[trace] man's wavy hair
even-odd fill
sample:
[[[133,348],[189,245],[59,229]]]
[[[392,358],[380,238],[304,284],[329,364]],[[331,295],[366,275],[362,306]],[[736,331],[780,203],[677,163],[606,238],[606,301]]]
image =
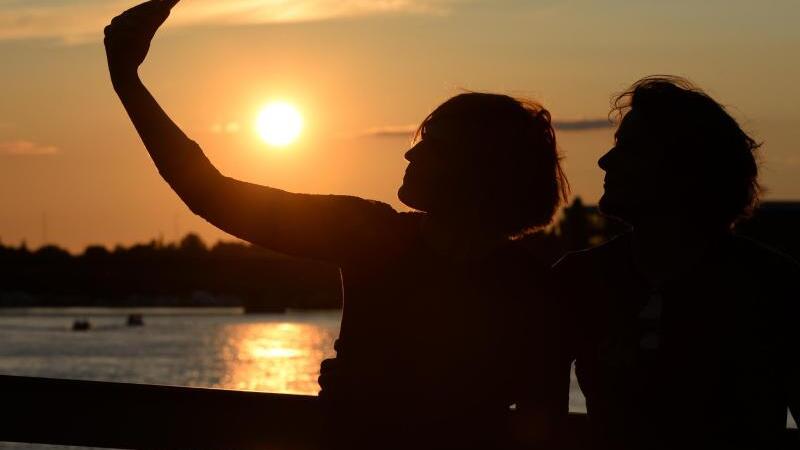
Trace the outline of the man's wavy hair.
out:
[[[746,133],[724,107],[685,78],[659,75],[643,78],[612,100],[612,111],[620,121],[629,111],[635,111],[644,120],[649,131],[655,133],[668,147],[667,159],[678,176],[693,189],[692,205],[709,223],[729,227],[739,220],[750,216],[757,205],[761,189],[758,180],[758,165],[756,152],[761,145]]]
[[[481,206],[484,216],[508,236],[519,236],[550,225],[559,206],[566,201],[568,194],[568,182],[561,165],[550,113],[537,102],[498,94],[466,92],[448,100],[434,110],[422,123],[416,132],[415,139],[425,138],[429,124],[447,121],[458,136],[451,136],[457,143],[462,159],[472,165],[485,197]]]

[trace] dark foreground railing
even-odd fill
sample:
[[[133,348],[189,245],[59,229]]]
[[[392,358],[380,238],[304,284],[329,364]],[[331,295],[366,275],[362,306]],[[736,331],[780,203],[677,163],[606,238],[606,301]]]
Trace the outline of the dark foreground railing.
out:
[[[193,388],[4,376],[0,376],[0,441],[126,449],[246,449],[309,450],[325,439],[323,417],[315,397]],[[584,447],[588,435],[585,416],[571,414],[568,426],[575,448]],[[800,449],[800,437],[797,430],[787,430],[785,449]]]
[[[315,397],[267,394],[209,389],[0,376],[0,441],[127,449],[280,449],[295,450],[311,448],[321,429],[321,413],[317,411]]]

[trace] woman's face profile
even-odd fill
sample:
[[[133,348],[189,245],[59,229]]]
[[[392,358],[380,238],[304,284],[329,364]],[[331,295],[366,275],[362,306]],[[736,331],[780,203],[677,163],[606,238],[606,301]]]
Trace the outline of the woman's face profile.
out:
[[[398,192],[398,198],[409,207],[429,213],[451,211],[462,206],[471,196],[469,177],[464,156],[455,139],[451,138],[453,132],[448,132],[447,127],[437,122],[426,124],[425,131],[419,140],[404,154],[408,163],[402,184]]]

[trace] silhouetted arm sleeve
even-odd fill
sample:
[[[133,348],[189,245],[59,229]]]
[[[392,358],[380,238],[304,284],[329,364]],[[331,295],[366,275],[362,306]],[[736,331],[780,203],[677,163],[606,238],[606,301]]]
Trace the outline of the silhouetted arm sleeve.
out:
[[[573,358],[570,341],[571,335],[568,321],[565,317],[569,294],[561,280],[569,275],[569,269],[566,264],[559,263],[548,272],[538,283],[538,290],[542,298],[535,302],[537,305],[535,329],[530,330],[528,339],[534,350],[534,357],[529,359],[526,369],[528,384],[522,387],[518,408],[519,415],[514,432],[520,442],[527,442],[533,448],[560,448],[566,430],[569,408],[570,368]]]
[[[798,295],[795,284],[800,277],[800,270],[795,269],[791,276],[785,277],[788,284],[785,292],[787,299],[787,313],[785,316],[786,321],[784,325],[785,334],[784,341],[785,348],[783,353],[787,359],[786,363],[787,371],[785,378],[785,387],[787,394],[787,401],[790,413],[794,419],[796,424],[800,425],[800,354],[797,349],[797,328],[800,323],[800,295]]]
[[[377,259],[381,253],[391,253],[391,247],[400,240],[399,214],[386,204],[350,196],[298,194],[232,179],[219,173],[206,158],[196,143],[188,140],[175,147],[168,157],[156,162],[163,177],[193,212],[226,232],[245,240],[282,253],[340,263]]]
[[[362,262],[389,255],[402,246],[407,228],[399,214],[386,204],[348,196],[298,194],[240,181],[224,176],[210,162],[196,143],[188,138],[161,108],[137,77],[113,80],[115,89],[160,173],[192,211],[226,232],[245,240],[282,253],[323,260],[342,265],[352,262]]]
[[[561,390],[558,394],[559,401],[566,401],[568,409],[569,399],[570,377],[572,366],[577,357],[577,340],[581,330],[585,325],[582,320],[586,312],[583,305],[586,300],[584,291],[579,288],[587,279],[585,266],[579,262],[579,257],[572,254],[567,254],[554,264],[551,270],[550,292],[553,299],[552,308],[552,316],[556,318],[555,322],[557,342],[553,345],[557,350],[553,357],[560,364]]]
[[[788,392],[789,396],[788,400],[789,410],[796,424],[800,425],[800,360],[796,352],[789,356],[793,359],[790,363],[790,368],[788,376]]]
[[[524,371],[527,375],[523,381],[527,384],[521,387],[517,403],[517,413],[512,423],[517,441],[535,448],[557,448],[567,423],[569,408],[569,393],[571,361],[564,345],[560,331],[550,327],[561,322],[561,317],[549,314],[546,318],[552,322],[539,327],[547,331],[532,333],[538,338],[547,339],[530,343],[536,347],[544,347],[532,357]]]

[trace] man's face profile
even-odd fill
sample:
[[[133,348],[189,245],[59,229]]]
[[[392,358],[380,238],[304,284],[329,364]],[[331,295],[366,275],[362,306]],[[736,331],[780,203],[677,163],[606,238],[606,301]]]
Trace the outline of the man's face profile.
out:
[[[615,135],[615,145],[598,161],[599,167],[605,171],[604,184],[604,192],[599,203],[600,209],[604,214],[619,218],[633,225],[641,217],[656,209],[664,206],[667,177],[664,176],[666,170],[663,164],[666,153],[665,145],[636,111],[632,110],[624,116]]]

